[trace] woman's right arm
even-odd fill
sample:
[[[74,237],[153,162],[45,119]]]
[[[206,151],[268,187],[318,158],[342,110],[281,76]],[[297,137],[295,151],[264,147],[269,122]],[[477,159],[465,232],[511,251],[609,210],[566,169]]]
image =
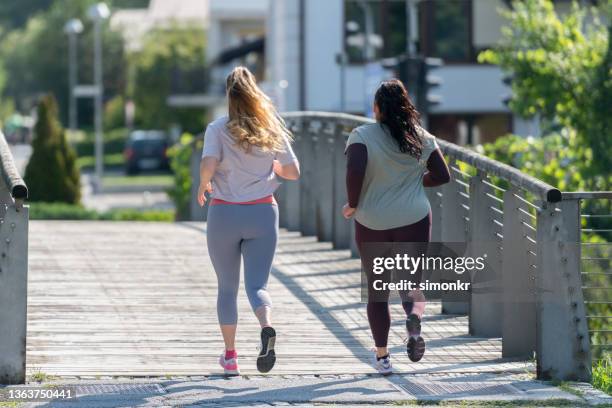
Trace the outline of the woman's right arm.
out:
[[[427,161],[427,171],[423,177],[423,187],[436,187],[448,183],[450,180],[450,171],[439,148],[431,153]]]
[[[348,202],[343,211],[345,218],[350,218],[354,213],[358,205],[360,197],[367,166],[368,155],[366,145],[362,143],[351,143],[346,150],[347,159],[346,184]]]
[[[212,186],[211,181],[215,173],[222,156],[222,144],[219,138],[219,131],[214,126],[210,125],[206,128],[204,139],[204,144],[202,153],[202,157],[200,165],[200,181],[198,191],[197,199],[200,206],[204,206],[206,199],[205,192],[212,193]]]
[[[205,192],[212,193],[212,186],[211,181],[217,168],[219,161],[216,157],[206,156],[202,158],[200,165],[200,182],[199,186],[197,199],[200,206],[204,206],[206,199]]]

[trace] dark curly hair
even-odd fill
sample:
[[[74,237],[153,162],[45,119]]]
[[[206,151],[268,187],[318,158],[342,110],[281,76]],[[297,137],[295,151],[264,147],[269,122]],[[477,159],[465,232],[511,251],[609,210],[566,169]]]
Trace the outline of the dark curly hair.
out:
[[[420,115],[411,101],[407,91],[402,82],[396,79],[392,79],[383,82],[376,91],[374,101],[377,106],[380,113],[379,120],[381,125],[386,125],[390,131],[391,135],[397,142],[401,152],[409,154],[419,160],[423,149],[423,143],[417,129],[420,124]]]

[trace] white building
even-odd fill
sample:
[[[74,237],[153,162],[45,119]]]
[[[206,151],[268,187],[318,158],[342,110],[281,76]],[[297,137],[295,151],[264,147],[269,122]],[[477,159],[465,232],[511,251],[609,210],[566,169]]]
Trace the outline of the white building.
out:
[[[224,96],[225,86],[225,78],[234,66],[238,64],[248,66],[260,80],[264,80],[265,60],[264,45],[269,4],[269,0],[210,0],[210,14],[207,49],[207,59],[211,64],[210,76],[212,85],[210,91],[212,95]],[[212,112],[216,116],[225,112],[225,106],[215,103],[217,113]]]
[[[366,89],[366,65],[363,60],[365,31],[368,23],[362,3],[366,3],[372,15],[370,22],[375,59],[388,58],[406,51],[412,45],[408,39],[410,35],[418,42],[421,51],[427,56],[444,58],[445,64],[434,73],[443,80],[436,92],[443,101],[432,109],[428,126],[435,134],[458,143],[476,143],[488,141],[511,131],[521,134],[538,133],[533,124],[514,117],[503,103],[503,96],[510,91],[502,82],[502,73],[498,67],[478,64],[476,58],[478,51],[493,46],[500,38],[503,21],[497,9],[507,7],[503,0],[431,0],[418,2],[418,29],[409,34],[410,8],[405,0],[271,0],[266,43],[267,76],[266,87],[283,110],[307,110],[344,111],[364,115],[372,95]],[[345,52],[350,60],[343,68],[337,57]]]
[[[141,44],[141,40],[144,34],[154,28],[160,28],[169,27],[176,24],[183,25],[190,25],[202,27],[207,27],[209,8],[208,4],[209,0],[150,0],[148,8],[134,9],[121,9],[113,13],[110,22],[111,28],[122,32],[128,50],[138,50]]]
[[[502,100],[511,92],[503,82],[501,70],[495,66],[479,64],[476,59],[479,52],[495,45],[500,38],[504,21],[498,10],[508,8],[509,0],[209,0],[207,59],[211,65],[211,86],[208,95],[179,96],[173,99],[177,106],[214,106],[213,117],[225,112],[223,104],[225,77],[234,65],[246,65],[255,73],[264,89],[277,103],[281,111],[303,110],[344,111],[357,114],[367,114],[371,99],[372,80],[364,60],[377,61],[415,50],[426,56],[442,58],[445,64],[434,72],[443,82],[434,92],[441,97],[441,103],[431,109],[427,126],[437,136],[462,144],[488,142],[509,132],[526,135],[539,134],[536,121],[526,121],[512,115]],[[558,11],[566,11],[570,0],[557,0]],[[371,47],[365,47],[365,38],[370,38]],[[344,65],[340,63],[342,54],[346,56]]]

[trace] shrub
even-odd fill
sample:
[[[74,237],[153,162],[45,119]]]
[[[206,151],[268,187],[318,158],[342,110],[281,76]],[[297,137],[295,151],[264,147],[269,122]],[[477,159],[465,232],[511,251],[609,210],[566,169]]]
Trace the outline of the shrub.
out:
[[[65,133],[57,117],[57,105],[55,99],[51,94],[42,98],[38,106],[38,119],[34,129],[35,136],[32,145],[33,150],[26,169],[24,179],[29,188],[31,201],[62,202],[77,204],[80,200],[80,174],[76,162],[76,156],[66,139]]]
[[[169,149],[168,153],[171,160],[171,165],[174,175],[174,182],[172,187],[166,191],[175,204],[176,212],[176,216],[178,220],[184,220],[189,218],[192,182],[191,167],[191,158],[194,150],[199,151],[202,147],[202,143],[200,139],[196,140],[193,135],[185,134],[180,138],[179,142]]]
[[[125,128],[118,128],[104,132],[104,155],[123,153],[128,135],[128,130]],[[94,156],[95,152],[95,137],[93,133],[87,133],[85,139],[73,144],[78,157]]]
[[[592,382],[594,387],[599,389],[603,391],[608,394],[612,395],[612,365],[609,357],[605,360],[600,360],[593,366],[592,377]]]
[[[93,220],[98,219],[98,213],[94,210],[90,210],[78,205],[62,203],[35,202],[30,204],[29,213],[30,219],[35,220]]]
[[[99,220],[120,221],[160,221],[169,222],[174,221],[175,215],[173,210],[149,210],[127,209],[116,209],[99,214]]]
[[[30,204],[29,214],[31,219],[36,220],[97,220],[120,221],[173,221],[175,213],[171,210],[150,210],[128,209],[116,209],[104,212],[98,212],[94,210],[84,208],[83,206],[63,203],[58,203],[36,202]]]
[[[105,104],[104,109],[104,125],[105,129],[110,130],[118,128],[122,128],[126,126],[125,113],[125,102],[123,96],[117,95],[111,99]]]

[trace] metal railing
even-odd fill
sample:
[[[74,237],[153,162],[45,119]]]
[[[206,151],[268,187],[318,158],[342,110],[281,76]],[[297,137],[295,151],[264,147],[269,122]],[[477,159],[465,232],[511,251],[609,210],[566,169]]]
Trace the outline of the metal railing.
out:
[[[0,131],[0,314],[0,384],[16,384],[25,382],[26,340],[27,286],[28,257],[28,207],[23,204],[28,195],[28,189],[15,166],[12,154],[4,136]]]
[[[582,284],[580,233],[581,220],[579,204],[580,193],[562,193],[557,189],[512,167],[485,157],[470,150],[442,140],[437,140],[451,168],[451,182],[438,188],[426,189],[432,206],[432,242],[487,242],[490,248],[488,262],[499,266],[493,276],[476,277],[463,274],[461,280],[471,280],[472,291],[459,298],[444,292],[440,293],[443,313],[468,313],[470,334],[477,336],[502,338],[502,355],[509,358],[530,359],[535,353],[539,378],[589,381],[591,373],[591,350],[587,321],[599,319],[609,322],[609,311],[603,316],[587,315],[584,294],[589,289]],[[341,216],[342,205],[347,201],[345,186],[345,144],[348,134],[356,127],[373,121],[367,118],[337,113],[313,112],[294,112],[283,115],[294,136],[294,148],[300,160],[302,175],[298,182],[284,182],[277,194],[281,226],[332,242],[335,248],[351,248],[356,255],[353,225]],[[195,152],[193,167],[196,179],[200,152]],[[609,200],[611,193],[592,193]],[[201,211],[195,219],[203,219]]]
[[[591,348],[591,355],[594,362],[602,360],[608,363],[610,362],[612,345],[612,271],[610,267],[612,247],[610,243],[612,235],[612,192],[564,192],[562,195],[563,201],[571,202],[573,206],[579,208],[580,247],[580,271],[583,294],[587,316],[586,315]]]

